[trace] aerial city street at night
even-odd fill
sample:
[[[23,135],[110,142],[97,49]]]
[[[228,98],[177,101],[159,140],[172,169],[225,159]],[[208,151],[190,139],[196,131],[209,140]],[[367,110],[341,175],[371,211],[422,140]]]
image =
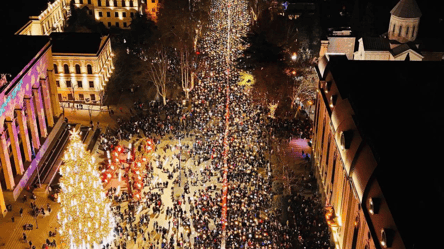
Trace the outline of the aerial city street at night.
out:
[[[444,201],[444,187],[439,166],[442,111],[439,94],[444,90],[441,73],[444,69],[444,5],[431,0],[141,0],[18,0],[5,2],[1,15],[4,30],[0,40],[1,57],[0,64],[0,248],[139,249],[249,249],[324,249],[441,248],[440,235],[444,232],[441,208]]]

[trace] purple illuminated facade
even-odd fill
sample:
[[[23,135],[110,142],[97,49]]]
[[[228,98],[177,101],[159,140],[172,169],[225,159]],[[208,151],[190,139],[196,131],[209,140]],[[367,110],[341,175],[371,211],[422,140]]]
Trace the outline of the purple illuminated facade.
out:
[[[54,82],[52,55],[49,39],[45,41],[39,38],[42,46],[28,63],[16,74],[10,74],[12,79],[1,86],[0,99],[0,161],[2,172],[0,179],[1,183],[0,190],[0,206],[2,214],[6,213],[6,204],[17,199],[36,169],[49,144],[60,126],[59,118],[60,114],[60,108],[57,99],[57,89]]]

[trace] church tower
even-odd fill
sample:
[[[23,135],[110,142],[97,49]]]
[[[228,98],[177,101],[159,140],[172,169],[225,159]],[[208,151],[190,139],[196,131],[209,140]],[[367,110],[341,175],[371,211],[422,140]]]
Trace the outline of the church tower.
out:
[[[388,38],[391,40],[395,40],[401,43],[406,43],[410,41],[414,41],[417,36],[420,18],[422,14],[415,0],[400,0],[396,6],[390,11],[391,15],[388,33]]]

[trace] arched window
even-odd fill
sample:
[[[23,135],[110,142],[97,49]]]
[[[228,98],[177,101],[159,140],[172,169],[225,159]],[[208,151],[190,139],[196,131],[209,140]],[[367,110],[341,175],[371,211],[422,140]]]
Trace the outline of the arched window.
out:
[[[87,67],[87,73],[89,74],[93,74],[92,70],[92,66],[88,64]]]
[[[411,27],[407,26],[406,29],[406,31],[405,36],[408,37],[409,32],[409,28]]]
[[[58,68],[56,64],[54,64],[54,73],[57,74],[58,74]]]
[[[109,0],[106,0],[106,7],[109,7],[110,5],[110,4]]]
[[[134,7],[134,5],[133,0],[130,0],[129,3],[130,3],[130,7]]]
[[[122,0],[122,7],[126,7],[126,3],[125,0]]]
[[[398,36],[401,36],[402,32],[402,24],[399,28],[399,31]]]
[[[81,74],[81,72],[80,65],[76,64],[75,66],[76,74]]]
[[[65,74],[69,74],[69,66],[66,64],[64,64],[64,72]]]
[[[412,31],[412,36],[413,38],[415,34],[415,30],[416,26],[413,26]]]
[[[393,28],[392,33],[395,33],[395,30],[396,26],[397,25],[393,24]]]

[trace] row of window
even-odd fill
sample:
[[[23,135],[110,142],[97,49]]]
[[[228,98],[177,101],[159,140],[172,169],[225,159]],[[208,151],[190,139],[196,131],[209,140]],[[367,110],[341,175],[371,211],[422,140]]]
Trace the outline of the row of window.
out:
[[[398,36],[401,36],[402,34],[403,27],[404,26],[400,25],[398,31]],[[411,37],[413,38],[415,34],[415,32],[416,26],[413,26],[412,29]],[[408,25],[406,28],[405,34],[406,38],[408,36],[410,27]],[[394,34],[396,30],[396,26],[394,23],[392,31]]]
[[[123,27],[126,27],[124,28],[128,27],[127,22],[124,22],[122,23]],[[119,28],[120,27],[120,23],[118,22],[117,22],[114,24],[116,25],[114,26]],[[109,21],[107,24],[108,27],[111,27],[112,25],[111,21],[110,23]]]
[[[66,81],[66,86],[67,88],[71,88],[73,86],[71,81]],[[81,81],[77,81],[77,87],[79,88],[83,88],[83,82]],[[89,88],[93,88],[95,87],[94,82],[95,81],[89,81]],[[60,81],[56,81],[56,86],[60,88]]]
[[[122,18],[126,18],[127,17],[127,13],[126,12],[122,12],[121,15]],[[119,12],[115,11],[117,12],[114,12],[114,17],[118,18],[119,16]],[[111,12],[107,11],[109,12],[106,12],[106,16],[109,17],[111,17]],[[103,17],[103,14],[100,10],[98,13],[99,17]],[[134,12],[130,12],[131,19],[132,18],[134,18]]]
[[[78,94],[78,100],[84,101],[85,99],[85,95],[83,94]],[[89,94],[90,100],[92,101],[96,101],[96,95],[94,94]],[[70,101],[74,100],[73,98],[73,94],[69,93],[68,95],[67,93],[67,99]],[[62,96],[62,94],[58,94],[59,101],[63,101],[64,100]]]
[[[120,6],[118,6],[117,1],[113,0],[109,1],[110,0],[105,0],[105,5],[106,7],[110,7],[110,2],[114,3],[112,5],[112,6],[117,7],[119,7]],[[123,0],[121,1],[121,5],[120,7],[123,7],[127,7],[126,2],[127,1]],[[134,2],[135,1],[131,0],[129,2],[129,7],[134,7]],[[102,0],[98,0],[98,6],[101,7],[102,5]],[[81,3],[84,1],[80,0]]]
[[[76,64],[75,67],[75,73],[77,74],[81,74],[81,69],[79,64]],[[64,64],[63,69],[64,67],[64,72],[65,74],[69,74],[70,73],[69,66],[66,64]],[[87,67],[87,73],[89,74],[93,74],[92,66],[88,64]],[[54,64],[54,70],[55,74],[57,74],[59,73],[58,68],[56,64]]]

